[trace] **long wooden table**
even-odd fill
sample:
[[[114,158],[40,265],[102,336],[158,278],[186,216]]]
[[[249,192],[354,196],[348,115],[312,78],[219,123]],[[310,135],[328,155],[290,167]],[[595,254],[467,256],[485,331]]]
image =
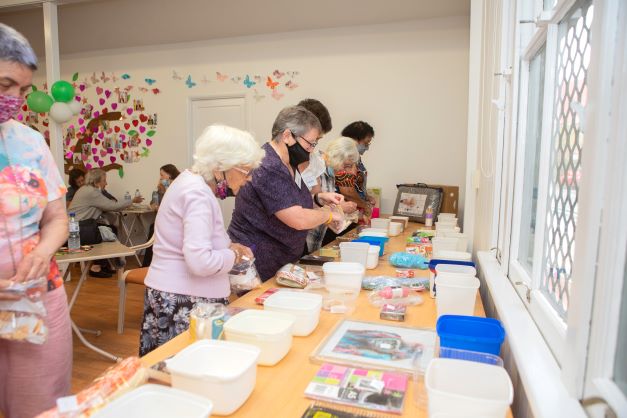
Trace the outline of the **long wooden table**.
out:
[[[322,311],[319,324],[315,331],[307,337],[294,337],[291,350],[278,364],[272,367],[258,366],[256,385],[254,390],[247,402],[231,417],[300,417],[313,401],[304,396],[305,389],[321,365],[310,362],[309,357],[321,341],[325,338],[338,322],[347,316]],[[405,322],[384,321],[379,319],[379,309],[370,305],[367,299],[367,292],[362,291],[357,301],[357,309],[347,318],[408,326],[435,329],[436,321],[436,311],[435,300],[430,298],[428,292],[421,292],[424,301],[422,305],[408,307]],[[387,245],[385,253],[376,269],[365,271],[368,276],[383,275],[394,276],[395,270],[387,261],[388,255],[405,249],[406,238],[421,226],[412,222],[401,236],[391,238]],[[142,358],[145,365],[150,366],[175,354],[191,343],[189,333],[185,332]],[[250,292],[232,303],[233,306],[262,310],[262,306],[255,304],[254,299],[270,287],[279,287],[272,278],[260,288]],[[414,401],[414,389],[411,379],[406,397],[403,417],[427,417],[427,410],[418,408]],[[475,308],[475,316],[486,316],[478,292]],[[428,270],[415,270],[417,276],[428,277]]]

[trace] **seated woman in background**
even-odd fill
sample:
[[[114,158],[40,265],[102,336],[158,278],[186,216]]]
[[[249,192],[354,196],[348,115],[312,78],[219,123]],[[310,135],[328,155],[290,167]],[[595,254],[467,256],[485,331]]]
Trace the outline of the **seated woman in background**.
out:
[[[303,255],[308,230],[320,225],[343,220],[341,214],[327,209],[313,209],[314,201],[308,188],[303,181],[297,167],[308,159],[317,144],[321,133],[321,124],[315,115],[303,107],[294,106],[283,109],[279,114],[273,124],[270,141],[262,146],[266,155],[260,167],[254,171],[251,181],[241,190],[236,199],[233,215],[228,231],[231,239],[253,248],[256,267],[263,282],[269,279],[285,264],[296,262]],[[338,204],[344,199],[337,193],[317,193],[315,201],[321,205]]]
[[[68,176],[68,182],[70,186],[68,187],[68,191],[66,195],[66,199],[67,205],[69,205],[78,189],[85,184],[85,172],[76,168],[69,171]]]
[[[81,221],[87,219],[94,219],[104,225],[110,226],[102,215],[106,212],[118,211],[130,206],[131,202],[123,201],[119,202],[111,200],[103,195],[102,191],[106,187],[107,183],[106,173],[103,169],[96,168],[88,171],[85,177],[85,184],[75,194],[73,199],[68,208],[68,213],[74,213],[77,221]],[[108,263],[105,261],[99,264],[94,263],[90,272],[91,276],[104,278],[112,276],[112,270],[108,269]],[[144,198],[135,196],[131,203],[140,203]]]
[[[153,199],[150,203],[150,207],[154,210],[158,210],[166,190],[170,185],[178,176],[180,172],[176,166],[172,164],[166,164],[160,168],[160,179],[157,185],[157,200],[155,201],[153,195]],[[144,256],[142,262],[142,267],[147,267],[151,265],[153,254],[153,247],[151,246],[145,249]],[[149,228],[148,232],[147,241],[151,238],[154,233],[154,223],[152,223]]]
[[[335,172],[339,172],[344,171],[356,174],[356,165],[359,160],[359,155],[355,141],[350,138],[340,137],[328,143],[327,147],[322,156],[326,166],[326,170],[318,179],[318,185],[312,188],[312,193],[327,192],[336,192],[335,177]],[[309,231],[307,238],[307,246],[310,253],[318,250],[328,243],[322,243],[328,228],[325,223]],[[355,202],[344,201],[340,205],[345,213],[352,213],[358,208]]]
[[[140,340],[140,356],[144,355],[178,335],[189,327],[189,312],[197,302],[228,303],[230,288],[228,273],[236,263],[242,261],[242,256],[253,257],[250,249],[239,244],[232,243],[226,232],[218,199],[238,194],[241,188],[250,178],[251,171],[259,165],[265,153],[250,134],[228,126],[212,125],[207,128],[196,141],[192,169],[183,171],[170,186],[162,201],[155,222],[154,258],[145,280],[146,286]]]

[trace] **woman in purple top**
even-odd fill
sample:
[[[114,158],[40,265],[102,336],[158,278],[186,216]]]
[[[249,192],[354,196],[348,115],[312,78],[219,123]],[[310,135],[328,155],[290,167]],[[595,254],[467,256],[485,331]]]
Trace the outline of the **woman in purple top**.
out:
[[[254,171],[251,181],[242,188],[237,196],[231,223],[228,230],[230,238],[252,248],[254,253],[256,267],[263,281],[270,279],[285,264],[294,262],[302,256],[308,230],[323,224],[341,221],[341,215],[327,207],[314,209],[314,203],[320,207],[330,204],[339,204],[344,198],[336,193],[318,193],[312,197],[297,168],[299,164],[309,160],[309,155],[317,145],[321,132],[320,123],[314,114],[299,105],[283,109],[276,118],[272,128],[272,140],[262,146],[266,153],[260,167]]]
[[[249,133],[225,126],[213,125],[206,129],[196,142],[192,169],[184,171],[172,182],[162,200],[155,222],[154,256],[145,280],[146,289],[140,339],[140,355],[144,355],[178,335],[189,327],[189,315],[193,305],[199,302],[213,302],[227,304],[230,291],[228,272],[245,256],[252,257],[250,249],[240,244],[232,243],[226,232],[218,199],[223,199],[237,194],[241,186],[249,180],[251,171],[259,165],[264,155],[259,145]]]

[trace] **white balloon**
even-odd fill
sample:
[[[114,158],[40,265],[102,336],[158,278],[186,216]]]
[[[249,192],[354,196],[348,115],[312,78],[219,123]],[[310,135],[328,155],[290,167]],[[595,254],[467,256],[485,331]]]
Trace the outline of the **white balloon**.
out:
[[[59,102],[55,102],[51,107],[49,114],[50,116],[55,122],[60,124],[69,121],[73,117],[73,113],[71,108],[67,103]]]
[[[73,100],[68,103],[73,115],[77,115],[79,113],[82,108],[81,103],[75,100]]]

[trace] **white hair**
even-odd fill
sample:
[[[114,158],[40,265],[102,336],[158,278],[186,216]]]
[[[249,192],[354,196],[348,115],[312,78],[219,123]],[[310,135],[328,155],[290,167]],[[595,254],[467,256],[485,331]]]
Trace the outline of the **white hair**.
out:
[[[359,160],[359,154],[356,145],[356,141],[347,137],[339,137],[329,142],[326,149],[325,154],[327,158],[327,165],[331,167],[333,170],[338,171],[342,169],[345,163],[357,163]]]
[[[193,159],[192,171],[202,176],[207,181],[214,180],[214,171],[225,171],[239,165],[254,168],[258,167],[265,155],[264,151],[249,132],[218,124],[208,126],[196,141]]]

